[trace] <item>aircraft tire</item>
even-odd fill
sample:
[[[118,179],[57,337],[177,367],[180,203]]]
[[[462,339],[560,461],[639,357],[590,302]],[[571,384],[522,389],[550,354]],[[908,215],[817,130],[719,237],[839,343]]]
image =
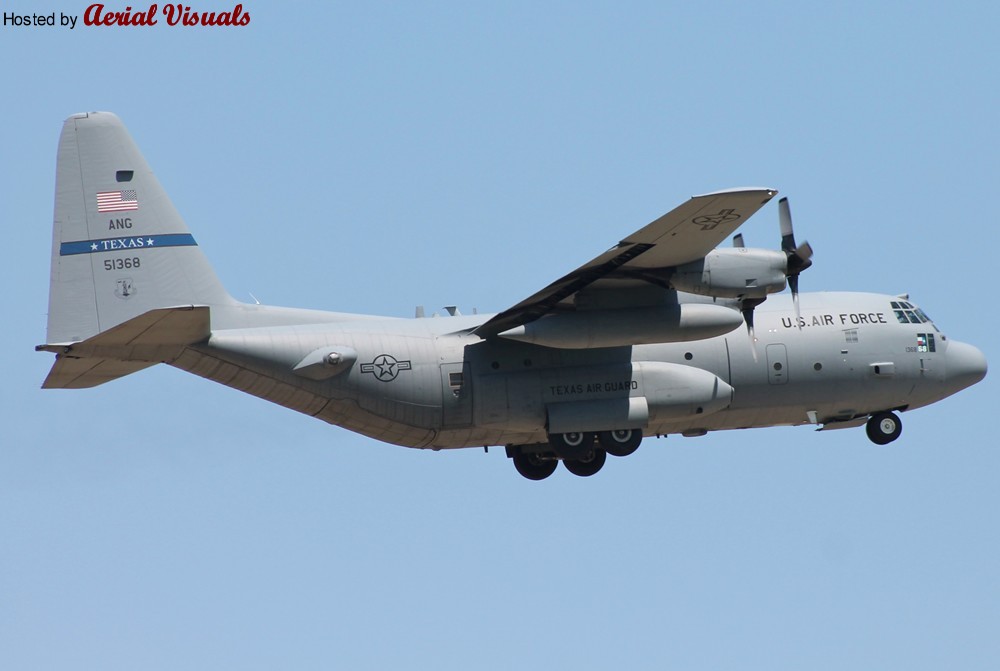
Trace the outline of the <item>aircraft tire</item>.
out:
[[[515,468],[519,474],[528,479],[537,481],[545,479],[554,473],[558,465],[558,460],[554,458],[554,455],[546,458],[536,453],[524,453],[519,450],[512,457]]]
[[[902,429],[901,419],[895,413],[889,412],[877,412],[870,417],[866,425],[866,431],[870,440],[876,444],[881,445],[885,445],[894,441],[901,435]]]
[[[637,450],[643,438],[641,431],[634,429],[629,430],[619,430],[602,432],[598,433],[598,441],[608,454],[617,457],[622,457],[629,456]]]
[[[607,456],[607,451],[595,446],[585,458],[581,459],[575,459],[563,460],[564,465],[572,474],[582,477],[589,477],[599,472],[606,462]]]
[[[588,432],[570,432],[558,434],[549,434],[549,444],[559,457],[566,459],[580,459],[586,457],[594,448],[595,434]]]

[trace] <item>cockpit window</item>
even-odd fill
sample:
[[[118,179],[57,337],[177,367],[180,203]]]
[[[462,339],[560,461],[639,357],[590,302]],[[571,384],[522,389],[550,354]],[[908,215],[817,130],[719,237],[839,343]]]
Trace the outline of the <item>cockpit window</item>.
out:
[[[891,306],[898,322],[904,324],[918,324],[930,322],[930,320],[923,311],[910,303],[906,301],[892,301]]]

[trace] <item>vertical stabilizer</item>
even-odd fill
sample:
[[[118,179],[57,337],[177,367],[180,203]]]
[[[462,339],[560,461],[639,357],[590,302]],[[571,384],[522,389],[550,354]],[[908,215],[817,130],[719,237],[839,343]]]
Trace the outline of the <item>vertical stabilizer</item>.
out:
[[[222,305],[235,303],[222,286],[189,231],[118,117],[105,111],[71,116],[64,123],[58,149],[47,341],[50,345],[83,341],[153,309],[190,305]]]

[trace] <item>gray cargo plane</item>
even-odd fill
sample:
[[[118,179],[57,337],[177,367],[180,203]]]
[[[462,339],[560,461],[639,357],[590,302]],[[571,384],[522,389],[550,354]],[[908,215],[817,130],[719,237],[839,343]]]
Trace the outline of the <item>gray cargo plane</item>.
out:
[[[738,234],[732,247],[716,248],[777,193],[767,188],[739,188],[694,197],[548,286],[499,314],[421,318],[403,319],[244,304],[233,299],[225,290],[119,119],[111,113],[76,114],[64,122],[58,152],[47,343],[35,349],[57,354],[43,388],[87,388],[162,362],[375,439],[409,447],[434,449],[503,446],[520,474],[536,481],[551,476],[560,461],[575,475],[590,476],[601,470],[608,454],[619,457],[634,453],[644,436],[701,435],[714,430],[809,424],[825,429],[865,426],[870,440],[885,445],[901,436],[899,413],[933,403],[980,381],[988,370],[984,355],[975,347],[947,338],[909,297],[862,293],[798,293],[798,276],[811,265],[812,248],[795,242],[787,200],[779,201],[781,250],[747,248]],[[789,286],[791,295],[773,296]]]

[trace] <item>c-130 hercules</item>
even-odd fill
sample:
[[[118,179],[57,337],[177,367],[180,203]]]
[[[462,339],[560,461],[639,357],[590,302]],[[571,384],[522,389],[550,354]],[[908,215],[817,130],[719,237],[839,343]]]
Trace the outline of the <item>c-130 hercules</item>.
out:
[[[89,388],[162,362],[381,441],[409,447],[434,449],[503,446],[520,474],[536,481],[551,476],[560,461],[576,476],[594,475],[608,457],[634,453],[645,435],[701,435],[714,430],[808,424],[828,429],[866,425],[869,439],[883,445],[900,437],[898,412],[931,404],[981,380],[988,370],[984,355],[975,347],[947,338],[908,297],[861,293],[798,293],[798,275],[811,264],[812,248],[795,243],[786,199],[780,201],[781,251],[746,248],[738,234],[732,247],[716,247],[777,193],[771,188],[742,188],[696,196],[525,300],[498,314],[405,319],[283,308],[237,302],[226,292],[120,120],[109,112],[73,115],[64,122],[58,153],[47,343],[36,348],[58,355],[43,388]],[[792,295],[770,297],[788,284]]]

